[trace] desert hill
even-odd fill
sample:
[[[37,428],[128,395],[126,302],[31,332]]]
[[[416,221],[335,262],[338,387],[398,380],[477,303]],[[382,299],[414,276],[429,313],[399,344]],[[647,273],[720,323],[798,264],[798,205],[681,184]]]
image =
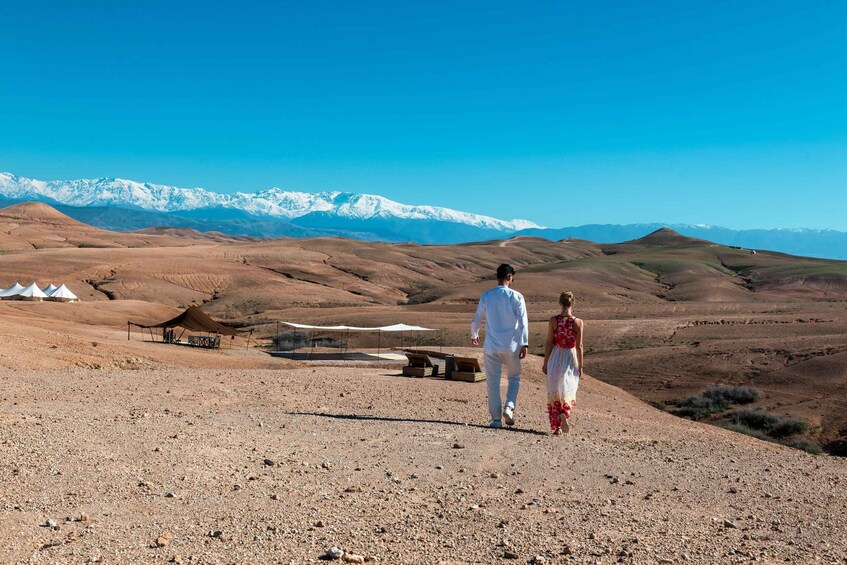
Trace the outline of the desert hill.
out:
[[[847,434],[847,414],[838,402],[844,382],[844,346],[847,263],[722,246],[664,230],[626,243],[601,245],[581,240],[552,241],[530,237],[457,245],[386,244],[337,238],[245,240],[191,231],[159,229],[156,234],[106,232],[80,224],[61,223],[43,204],[20,212],[0,213],[0,233],[25,234],[27,245],[15,234],[12,247],[0,239],[2,286],[15,282],[66,282],[84,301],[135,302],[139,311],[164,318],[163,307],[172,315],[190,304],[202,304],[205,310],[222,320],[254,328],[259,339],[269,340],[279,320],[323,324],[383,325],[400,321],[443,328],[445,344],[465,345],[468,322],[479,294],[492,284],[491,276],[498,263],[511,262],[518,270],[514,286],[526,296],[530,312],[532,353],[540,353],[548,316],[556,311],[558,294],[567,288],[578,294],[578,313],[589,321],[588,352],[594,374],[653,402],[673,402],[713,384],[753,385],[767,392],[757,405],[807,419],[817,427],[811,433],[825,445]],[[123,310],[112,315],[107,305],[86,315],[86,332],[100,323],[119,336],[129,315]],[[29,309],[45,329],[54,325],[50,306]],[[35,241],[61,243],[61,248],[33,249]],[[377,345],[362,335],[359,346]],[[0,317],[13,307],[0,303]],[[418,337],[434,344],[435,337]],[[87,311],[84,303],[75,312]]]

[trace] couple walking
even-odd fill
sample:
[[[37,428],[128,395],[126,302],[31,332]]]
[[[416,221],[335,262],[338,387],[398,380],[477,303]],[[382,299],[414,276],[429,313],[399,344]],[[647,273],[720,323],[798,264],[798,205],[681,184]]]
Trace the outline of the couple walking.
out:
[[[515,422],[515,413],[521,373],[521,360],[526,357],[528,349],[528,321],[525,301],[521,293],[511,289],[515,271],[511,265],[503,264],[497,268],[498,286],[485,292],[481,297],[471,327],[472,345],[479,345],[479,332],[485,319],[484,363],[492,428],[501,428],[504,422],[511,427]],[[574,296],[571,292],[562,292],[559,301],[563,312],[549,319],[543,367],[547,383],[547,409],[552,433],[559,436],[570,430],[569,422],[583,365],[583,342],[584,324],[582,320],[573,316]],[[500,383],[504,368],[507,379],[506,404],[502,402]]]

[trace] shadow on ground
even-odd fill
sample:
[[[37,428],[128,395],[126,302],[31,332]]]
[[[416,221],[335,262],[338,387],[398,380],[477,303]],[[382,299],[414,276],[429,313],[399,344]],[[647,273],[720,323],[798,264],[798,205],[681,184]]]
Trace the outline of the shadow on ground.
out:
[[[312,416],[343,420],[388,422],[401,423],[433,424],[459,426],[464,427],[484,429],[492,429],[488,426],[447,420],[404,418],[347,414],[336,414],[312,412],[289,412],[285,415],[298,416]],[[547,436],[547,433],[535,430],[504,426],[501,430],[509,432],[523,433],[532,435]]]

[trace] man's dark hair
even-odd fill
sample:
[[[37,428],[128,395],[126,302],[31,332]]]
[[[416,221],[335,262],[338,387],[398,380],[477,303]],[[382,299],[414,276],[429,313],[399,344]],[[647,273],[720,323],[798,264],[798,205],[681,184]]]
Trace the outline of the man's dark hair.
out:
[[[514,276],[515,270],[511,265],[507,264],[501,264],[497,269],[497,277],[498,281],[503,281],[510,275]]]

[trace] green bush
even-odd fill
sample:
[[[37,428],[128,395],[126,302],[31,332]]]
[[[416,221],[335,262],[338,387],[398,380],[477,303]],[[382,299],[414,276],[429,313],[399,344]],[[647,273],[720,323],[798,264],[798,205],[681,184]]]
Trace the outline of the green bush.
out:
[[[823,451],[819,444],[811,440],[804,438],[798,438],[779,442],[784,445],[805,451],[808,453],[815,455],[820,455]]]
[[[755,430],[760,430],[771,437],[779,439],[786,438],[804,433],[808,428],[808,424],[801,419],[773,414],[761,409],[738,411],[732,415],[732,419],[735,424],[739,424]]]
[[[678,402],[674,411],[677,415],[695,420],[699,420],[713,414],[721,412],[734,405],[754,403],[759,397],[759,391],[751,387],[738,386],[734,387],[724,386],[715,386],[707,389],[698,395],[692,395]]]

